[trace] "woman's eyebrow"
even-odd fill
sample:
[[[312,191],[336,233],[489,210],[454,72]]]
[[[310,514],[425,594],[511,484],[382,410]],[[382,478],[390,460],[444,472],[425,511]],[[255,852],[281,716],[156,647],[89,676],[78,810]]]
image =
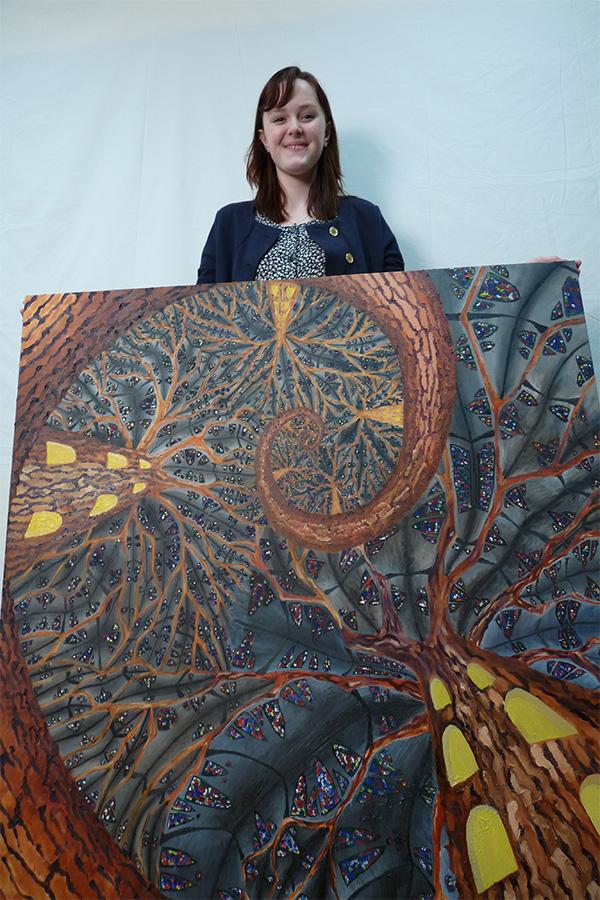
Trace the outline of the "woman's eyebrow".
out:
[[[281,107],[275,107],[270,110],[265,111],[269,115],[274,114],[278,114],[282,112],[286,112],[288,104]],[[303,104],[297,108],[299,112],[303,111],[307,109],[316,110],[317,106],[313,102],[309,103]]]

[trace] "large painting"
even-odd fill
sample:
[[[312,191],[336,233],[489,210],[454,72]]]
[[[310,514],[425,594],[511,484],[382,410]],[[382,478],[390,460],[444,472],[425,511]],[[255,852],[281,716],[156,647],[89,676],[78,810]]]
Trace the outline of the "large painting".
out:
[[[2,642],[4,676],[0,885],[6,896],[249,898],[599,897],[597,868],[600,789],[596,736],[599,676],[598,400],[576,267],[557,263],[101,293],[35,296],[26,300],[6,564]]]

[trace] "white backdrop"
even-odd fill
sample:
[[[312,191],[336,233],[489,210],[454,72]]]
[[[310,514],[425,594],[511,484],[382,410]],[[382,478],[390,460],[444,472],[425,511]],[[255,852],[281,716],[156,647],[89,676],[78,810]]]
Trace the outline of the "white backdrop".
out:
[[[582,287],[598,367],[600,360],[600,247],[599,160],[600,126],[600,6],[597,0],[171,0],[0,0],[1,267],[0,344],[0,534],[4,534],[20,341],[20,308],[25,294],[193,283],[203,243],[217,207],[250,196],[243,167],[259,89],[276,69],[293,63],[316,73],[330,97],[341,141],[346,190],[380,204],[411,269],[520,261],[543,254],[583,259]]]

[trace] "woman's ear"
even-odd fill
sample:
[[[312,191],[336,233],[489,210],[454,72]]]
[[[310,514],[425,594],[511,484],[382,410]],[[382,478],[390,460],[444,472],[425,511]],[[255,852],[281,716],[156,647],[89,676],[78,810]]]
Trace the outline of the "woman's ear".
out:
[[[258,136],[268,154],[269,150],[267,144],[266,138],[263,130],[259,128],[258,132]]]
[[[324,139],[324,146],[326,147],[328,144],[330,139],[331,131],[331,122],[328,122],[326,127]]]

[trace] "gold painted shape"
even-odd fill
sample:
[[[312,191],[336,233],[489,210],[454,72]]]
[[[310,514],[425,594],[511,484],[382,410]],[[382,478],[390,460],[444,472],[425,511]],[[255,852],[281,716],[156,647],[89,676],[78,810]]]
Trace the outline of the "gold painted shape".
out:
[[[445,729],[442,736],[442,748],[448,780],[452,787],[463,782],[480,770],[473,752],[461,730],[456,725],[448,725]]]
[[[77,457],[75,449],[71,446],[63,443],[51,441],[46,441],[46,464],[50,466],[55,465],[65,465],[74,463]]]
[[[360,414],[360,418],[376,421],[383,423],[394,425],[401,428],[404,426],[404,403],[399,403],[378,407],[371,409],[362,410]]]
[[[150,469],[151,467],[151,463],[144,459],[140,459],[139,462],[139,468],[142,469]]]
[[[107,468],[112,470],[125,468],[128,464],[128,460],[126,456],[122,454],[110,451],[107,454],[107,460],[106,464]]]
[[[283,281],[270,283],[269,289],[273,319],[278,338],[279,339],[283,338],[286,333],[292,310],[299,292],[299,285],[292,283]]]
[[[136,482],[133,486],[133,493],[136,494],[142,492],[145,488],[147,483],[143,482]]]
[[[518,870],[514,853],[504,825],[497,810],[487,805],[480,805],[472,808],[467,820],[466,832],[468,855],[476,888],[479,894]]]
[[[508,716],[527,741],[532,744],[559,739],[577,734],[577,729],[566,719],[550,707],[543,701],[522,688],[514,688],[506,694],[504,701],[505,710]]]
[[[493,685],[495,681],[495,677],[482,666],[477,663],[470,663],[467,668],[467,675],[469,678],[479,689],[483,690]]]
[[[61,527],[63,519],[59,513],[46,510],[33,512],[24,535],[25,539],[40,537],[56,532]]]
[[[580,788],[580,800],[585,810],[596,830],[600,835],[600,774],[592,774],[583,781]]]
[[[452,701],[448,689],[442,680],[436,677],[431,679],[429,687],[432,701],[435,710],[440,710],[450,705]]]
[[[102,494],[97,497],[95,504],[89,515],[91,517],[95,517],[111,510],[117,505],[119,499],[117,495],[111,494]]]

